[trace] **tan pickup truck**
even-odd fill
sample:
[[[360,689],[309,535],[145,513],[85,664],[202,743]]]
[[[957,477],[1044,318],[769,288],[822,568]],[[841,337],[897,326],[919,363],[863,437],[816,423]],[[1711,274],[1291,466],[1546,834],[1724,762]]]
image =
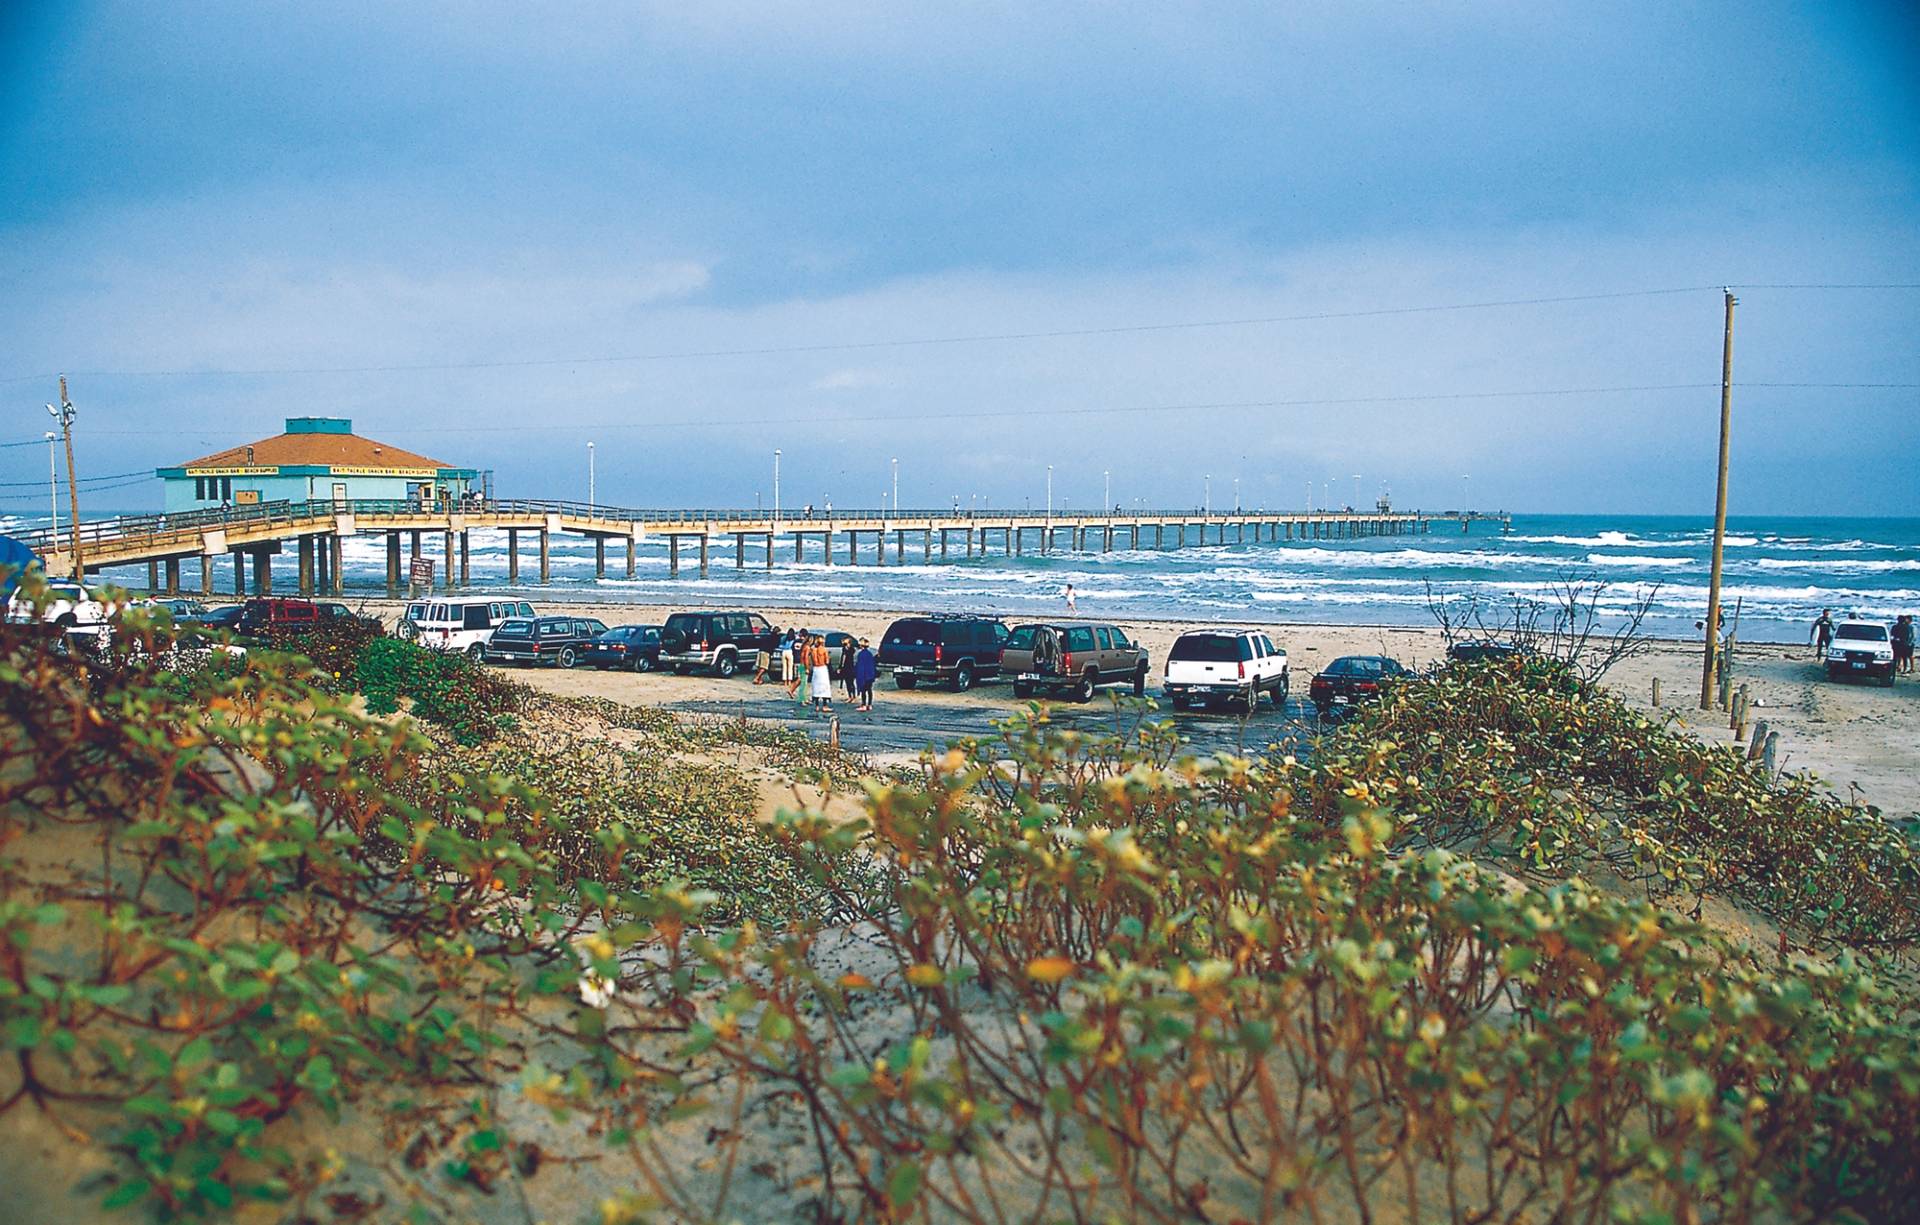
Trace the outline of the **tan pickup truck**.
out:
[[[1130,685],[1135,696],[1144,696],[1149,663],[1146,649],[1130,641],[1123,630],[1105,623],[1051,622],[1017,625],[1007,640],[1001,662],[1002,674],[1012,678],[1014,697],[1027,698],[1037,691],[1066,694],[1076,701],[1089,702],[1097,688],[1106,685]]]

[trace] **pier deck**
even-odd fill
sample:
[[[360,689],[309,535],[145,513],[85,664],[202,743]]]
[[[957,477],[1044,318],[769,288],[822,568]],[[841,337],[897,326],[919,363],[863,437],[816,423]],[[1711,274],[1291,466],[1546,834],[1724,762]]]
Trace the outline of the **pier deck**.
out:
[[[145,563],[150,591],[180,592],[182,563],[198,562],[197,590],[213,594],[213,559],[230,554],[235,564],[235,594],[245,594],[249,559],[257,594],[273,590],[272,558],[291,545],[297,554],[297,589],[304,594],[341,591],[341,540],[347,536],[385,534],[387,587],[395,593],[413,584],[417,562],[435,559],[433,582],[444,590],[468,585],[468,534],[475,529],[507,532],[510,584],[520,582],[521,534],[530,534],[539,582],[551,581],[551,539],[560,533],[594,540],[597,575],[606,577],[610,542],[625,555],[615,560],[633,577],[638,543],[647,537],[666,540],[670,574],[678,575],[683,557],[704,575],[714,563],[714,544],[731,538],[734,566],[752,563],[771,568],[778,550],[790,548],[794,560],[848,565],[946,561],[977,557],[1309,539],[1332,540],[1429,533],[1434,523],[1512,525],[1507,512],[1329,511],[1307,513],[1146,511],[1085,514],[951,510],[853,511],[771,514],[759,511],[635,510],[564,501],[492,500],[461,505],[363,499],[274,503],[163,515],[129,516],[81,523],[78,542],[87,574]],[[72,574],[72,532],[66,528],[21,534],[55,576]]]

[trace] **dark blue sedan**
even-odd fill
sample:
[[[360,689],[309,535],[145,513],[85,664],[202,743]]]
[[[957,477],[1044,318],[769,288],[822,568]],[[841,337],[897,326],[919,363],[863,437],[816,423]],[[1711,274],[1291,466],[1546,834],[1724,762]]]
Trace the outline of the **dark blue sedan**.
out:
[[[624,669],[637,672],[652,671],[657,666],[661,647],[661,627],[649,625],[628,625],[614,628],[596,637],[586,648],[582,656],[583,662],[597,669]]]

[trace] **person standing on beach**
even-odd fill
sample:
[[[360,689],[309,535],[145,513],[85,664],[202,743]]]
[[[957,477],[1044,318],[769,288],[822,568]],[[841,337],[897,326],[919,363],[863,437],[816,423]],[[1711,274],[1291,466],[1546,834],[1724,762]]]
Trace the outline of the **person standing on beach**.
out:
[[[790,690],[798,705],[807,706],[812,704],[810,659],[811,649],[811,637],[796,631],[794,652],[795,660],[795,682]]]
[[[756,685],[763,685],[766,680],[767,673],[771,664],[771,652],[767,647],[763,647],[756,652],[755,665],[755,674],[752,682]],[[776,627],[773,631],[773,638],[776,644],[782,632]]]
[[[1831,609],[1824,609],[1813,624],[1810,639],[1814,647],[1814,656],[1817,661],[1825,660],[1834,631],[1834,624],[1830,615]]]
[[[813,639],[809,657],[812,669],[812,689],[815,707],[822,711],[830,711],[833,691],[831,672],[831,657],[823,636],[816,635]]]
[[[857,690],[855,676],[855,666],[857,651],[857,642],[850,634],[843,642],[836,665],[836,673],[844,686],[848,703],[854,703],[857,699]]]
[[[1898,616],[1892,630],[1892,642],[1894,655],[1895,669],[1898,674],[1912,674],[1915,640],[1915,630],[1912,614]]]
[[[1063,594],[1067,611],[1073,614],[1076,610],[1076,595],[1074,586],[1070,583],[1065,586]]]
[[[861,640],[859,652],[855,659],[853,672],[857,693],[855,700],[857,710],[871,712],[873,705],[873,688],[878,669],[876,656],[866,640]]]
[[[791,698],[795,696],[798,683],[798,671],[796,666],[797,630],[788,630],[780,637],[778,646],[779,660],[779,678]]]

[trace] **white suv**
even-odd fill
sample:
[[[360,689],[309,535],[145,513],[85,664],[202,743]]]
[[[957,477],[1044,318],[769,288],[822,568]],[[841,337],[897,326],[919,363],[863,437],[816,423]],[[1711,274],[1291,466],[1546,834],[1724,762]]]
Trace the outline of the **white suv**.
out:
[[[1181,635],[1168,654],[1163,688],[1175,710],[1216,698],[1238,705],[1251,714],[1262,692],[1271,695],[1275,707],[1283,710],[1291,687],[1287,653],[1262,632],[1244,629],[1190,631]]]
[[[1827,676],[1831,681],[1846,676],[1876,676],[1885,687],[1894,685],[1895,665],[1892,640],[1888,625],[1880,622],[1860,620],[1842,620],[1836,624],[1826,659]]]
[[[46,581],[47,603],[37,614],[32,603],[17,589],[10,598],[6,616],[8,623],[29,624],[38,621],[58,628],[63,637],[80,641],[84,645],[97,648],[107,646],[111,635],[110,619],[119,611],[114,604],[100,600],[80,584],[69,579],[50,579]]]
[[[398,633],[429,649],[467,653],[476,659],[483,658],[487,642],[495,628],[510,618],[532,618],[537,615],[530,602],[517,600],[457,599],[415,601],[407,606],[397,627]]]

